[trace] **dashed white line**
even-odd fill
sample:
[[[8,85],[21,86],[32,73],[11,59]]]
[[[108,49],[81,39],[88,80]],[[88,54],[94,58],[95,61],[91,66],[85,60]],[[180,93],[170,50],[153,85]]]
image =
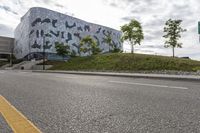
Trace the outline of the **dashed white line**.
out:
[[[115,81],[108,81],[111,83],[124,84],[135,85],[146,86],[157,87],[162,88],[166,88],[179,89],[183,89],[184,90],[189,89],[187,87],[183,87],[171,86],[163,85],[149,84],[139,83],[133,82],[129,82]]]

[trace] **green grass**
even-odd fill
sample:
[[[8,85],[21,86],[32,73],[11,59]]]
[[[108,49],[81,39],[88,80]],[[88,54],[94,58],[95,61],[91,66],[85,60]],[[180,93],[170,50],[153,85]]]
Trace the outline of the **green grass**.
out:
[[[7,61],[1,61],[0,59],[0,67],[8,63]]]
[[[167,70],[188,71],[195,71],[200,69],[200,62],[198,61],[191,60],[187,59],[174,58],[162,56],[147,55],[139,54],[135,54],[119,53],[111,54],[99,55],[88,57],[76,57],[67,62],[49,62],[47,63],[52,65],[54,66],[50,69],[53,70],[72,70],[93,71],[122,71],[126,72],[137,71],[154,71]]]

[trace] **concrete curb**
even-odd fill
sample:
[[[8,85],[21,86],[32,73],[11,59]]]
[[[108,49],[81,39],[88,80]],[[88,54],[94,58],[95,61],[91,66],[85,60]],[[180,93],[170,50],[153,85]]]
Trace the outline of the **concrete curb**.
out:
[[[110,76],[125,77],[142,78],[147,78],[160,79],[177,80],[181,80],[196,81],[200,81],[200,76],[186,75],[169,75],[165,74],[167,75],[161,74],[149,74],[133,73],[121,73],[105,72],[92,72],[76,71],[60,71],[44,70],[46,71],[40,70],[32,70],[32,72],[45,73],[52,73],[69,74],[85,75],[89,75],[104,76]]]

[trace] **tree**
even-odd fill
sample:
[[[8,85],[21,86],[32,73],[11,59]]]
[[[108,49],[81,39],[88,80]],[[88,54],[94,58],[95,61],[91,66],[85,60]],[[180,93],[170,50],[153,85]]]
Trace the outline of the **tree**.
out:
[[[166,21],[164,29],[164,33],[167,33],[162,37],[166,38],[165,45],[166,48],[171,47],[172,47],[173,57],[174,59],[175,55],[175,50],[173,50],[177,47],[178,48],[182,48],[182,43],[178,42],[181,37],[181,33],[186,31],[186,29],[183,29],[181,26],[182,20],[176,20],[168,19],[170,20]]]
[[[122,53],[123,51],[115,45],[114,46],[114,47],[112,51],[112,53]]]
[[[107,45],[108,43],[109,48],[109,52],[110,52],[110,48],[114,49],[113,48],[113,45],[111,33],[108,33],[108,35],[105,35],[104,41]]]
[[[70,55],[70,46],[68,45],[64,45],[64,43],[62,43],[56,42],[55,45],[55,47],[57,54],[63,57],[63,61],[64,60],[64,56],[68,55],[69,53]]]
[[[80,51],[84,53],[90,52],[89,53],[89,55],[92,55],[99,54],[101,51],[97,45],[97,43],[89,36],[87,36],[83,38],[82,39],[80,42]]]
[[[139,44],[140,46],[141,42],[144,38],[142,27],[140,23],[141,22],[139,22],[136,20],[130,20],[132,21],[128,24],[126,24],[121,27],[121,31],[123,32],[122,39],[122,41],[128,41],[130,43],[131,47],[131,53],[134,53],[134,45]]]

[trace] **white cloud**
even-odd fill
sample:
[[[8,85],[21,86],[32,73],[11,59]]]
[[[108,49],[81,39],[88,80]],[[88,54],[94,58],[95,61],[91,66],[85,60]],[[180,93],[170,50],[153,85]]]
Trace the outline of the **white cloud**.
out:
[[[13,31],[19,22],[21,17],[27,12],[29,8],[37,6],[46,8],[60,12],[91,22],[111,27],[119,30],[121,25],[128,23],[129,20],[133,18],[139,20],[142,24],[145,36],[145,40],[143,42],[141,46],[136,46],[136,52],[145,53],[165,55],[171,55],[171,49],[166,49],[162,46],[164,45],[163,32],[164,22],[170,18],[183,20],[183,25],[181,25],[189,31],[183,34],[183,38],[181,40],[184,44],[182,49],[176,49],[176,56],[189,56],[195,59],[200,59],[200,44],[198,41],[197,27],[197,23],[199,19],[200,10],[200,1],[198,0],[136,0],[1,0],[0,7],[0,35],[9,36],[13,36]],[[127,45],[125,45],[125,50],[129,52],[130,47]]]

